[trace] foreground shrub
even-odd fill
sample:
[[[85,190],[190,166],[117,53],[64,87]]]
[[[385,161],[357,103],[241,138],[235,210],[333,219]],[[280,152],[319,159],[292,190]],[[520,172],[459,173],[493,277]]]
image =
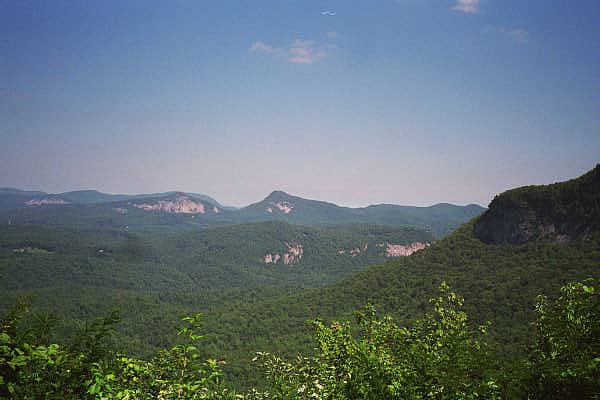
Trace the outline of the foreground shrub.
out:
[[[267,372],[274,399],[428,399],[491,399],[499,397],[498,385],[495,381],[490,355],[485,341],[486,327],[471,328],[466,314],[462,311],[463,299],[451,291],[442,283],[440,297],[432,300],[433,309],[410,328],[398,327],[391,317],[377,318],[375,310],[369,306],[363,312],[356,314],[360,333],[357,338],[352,333],[351,324],[335,322],[328,327],[319,321],[313,321],[319,354],[314,357],[300,357],[293,363],[286,362],[277,357],[266,354],[258,355]]]
[[[536,330],[536,345],[532,360],[533,375],[531,381],[531,396],[540,399],[600,399],[600,296],[597,280],[590,279],[583,282],[569,284],[561,289],[561,295],[555,302],[551,302],[544,296],[539,296],[536,307],[538,316],[535,324]]]
[[[235,394],[222,380],[221,362],[204,356],[199,346],[204,337],[198,333],[201,328],[201,314],[184,318],[185,325],[179,330],[180,343],[168,349],[160,350],[152,359],[144,360],[115,353],[108,340],[119,317],[114,312],[85,326],[68,346],[48,343],[48,319],[40,318],[42,329],[19,332],[16,322],[28,307],[21,305],[0,320],[0,399],[191,399],[296,400],[321,399],[329,400],[430,399],[497,399],[501,398],[556,399],[600,399],[600,299],[596,281],[589,280],[564,286],[559,298],[553,302],[542,296],[538,297],[535,346],[528,357],[505,364],[498,362],[487,343],[488,325],[472,327],[463,308],[463,299],[442,283],[439,298],[431,300],[432,309],[410,327],[399,327],[390,316],[380,318],[370,305],[357,315],[356,325],[337,322],[327,325],[318,320],[313,321],[317,351],[315,356],[300,355],[292,362],[267,353],[258,353],[256,359],[266,371],[267,387],[260,389],[254,388],[244,394]]]

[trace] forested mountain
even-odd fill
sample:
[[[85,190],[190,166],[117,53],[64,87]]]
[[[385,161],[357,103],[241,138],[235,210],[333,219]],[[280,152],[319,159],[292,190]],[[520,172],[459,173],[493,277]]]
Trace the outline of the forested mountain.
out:
[[[402,250],[409,254],[429,244],[433,239],[430,233],[409,228],[368,225],[347,225],[331,227],[302,227],[274,221],[175,233],[147,232],[143,234],[125,231],[105,230],[95,231],[31,225],[4,225],[0,227],[0,289],[3,294],[0,305],[6,311],[21,295],[30,295],[37,310],[60,314],[65,336],[74,322],[91,318],[113,308],[121,308],[124,314],[121,343],[135,353],[148,354],[157,346],[172,340],[171,327],[181,314],[190,309],[207,309],[223,305],[234,299],[298,292],[304,288],[321,286],[335,282],[374,263],[380,262]]]
[[[156,229],[167,230],[196,229],[252,222],[279,221],[308,226],[320,226],[346,224],[373,224],[419,228],[431,232],[438,239],[471,218],[481,213],[484,209],[478,205],[459,206],[448,204],[439,204],[428,207],[414,207],[382,204],[361,208],[340,207],[335,204],[292,196],[280,191],[275,191],[262,201],[240,209],[222,206],[219,202],[205,195],[179,192],[139,195],[110,195],[91,190],[53,194],[13,191],[0,192],[0,218],[10,224],[29,224],[68,227],[78,226],[83,229],[111,229],[148,230]]]
[[[582,177],[565,183],[548,186],[533,186],[512,190],[497,196],[488,211],[429,248],[409,257],[396,259],[353,275],[340,283],[295,294],[265,299],[254,298],[256,302],[242,301],[234,305],[227,304],[227,312],[217,312],[209,319],[218,337],[233,330],[240,319],[247,323],[239,333],[242,338],[239,352],[243,354],[247,348],[268,349],[269,345],[258,332],[262,332],[265,326],[276,326],[277,342],[287,344],[276,350],[293,356],[295,349],[289,343],[307,346],[305,321],[316,316],[328,319],[350,317],[351,313],[368,303],[406,323],[423,313],[428,298],[432,297],[443,280],[465,296],[466,310],[479,323],[489,320],[495,322],[493,339],[498,343],[500,353],[509,356],[522,353],[531,344],[532,332],[529,323],[533,317],[533,307],[538,294],[554,294],[566,283],[591,277],[600,278],[600,231],[597,218],[597,210],[599,191],[593,189],[598,183],[598,167]],[[576,227],[585,235],[573,236],[570,241],[551,240],[546,236],[531,236],[525,243],[507,244],[486,243],[479,238],[477,227],[498,215],[511,210],[502,206],[507,199],[524,192],[539,203],[530,201],[527,208],[536,215],[546,215],[546,210],[569,209],[561,214],[568,221],[577,221]],[[531,226],[520,225],[521,230]]]
[[[247,224],[174,234],[140,234],[118,231],[82,231],[50,227],[24,226],[1,226],[0,231],[0,259],[3,265],[1,286],[4,291],[61,286],[66,283],[115,288],[127,288],[145,291],[178,290],[193,290],[197,291],[236,287],[250,287],[268,284],[286,284],[298,286],[318,286],[335,281],[370,264],[385,260],[394,249],[416,243],[429,244],[433,237],[428,233],[410,228],[398,228],[369,225],[351,225],[323,228],[302,227],[279,222]]]
[[[33,191],[25,191],[13,188],[0,188],[0,213],[4,213],[8,211],[12,211],[26,206],[27,201],[37,198],[41,198],[47,195],[45,192]]]
[[[6,187],[2,187],[1,189],[0,187],[0,195],[8,195],[27,196],[32,198],[35,197],[41,197],[47,195],[47,193],[46,192],[38,191],[28,191],[22,190],[15,188]]]
[[[600,164],[592,170],[578,178],[564,182],[543,186],[531,186],[510,190],[494,198],[489,209],[475,224],[475,235],[486,243],[522,243],[534,240],[545,240],[566,243],[581,238],[585,238],[600,230]]]
[[[540,214],[561,197],[544,198],[548,187],[527,187],[499,195],[485,214],[464,225],[454,233],[409,257],[400,257],[365,270],[366,265],[387,260],[388,245],[432,241],[432,235],[415,229],[367,225],[347,225],[324,227],[305,227],[274,221],[178,232],[166,235],[158,231],[131,232],[122,230],[89,231],[70,228],[5,225],[2,229],[1,257],[3,304],[7,308],[20,294],[31,293],[39,310],[56,311],[63,317],[60,332],[68,336],[70,324],[104,313],[115,307],[124,310],[118,338],[120,345],[138,354],[147,354],[175,339],[170,328],[179,316],[204,311],[208,333],[207,351],[228,361],[225,371],[242,387],[257,381],[259,375],[250,361],[255,351],[268,351],[290,356],[299,351],[310,351],[312,345],[306,320],[317,317],[328,319],[346,318],[369,302],[381,311],[395,316],[400,323],[409,323],[421,315],[442,280],[464,295],[466,309],[476,322],[495,321],[491,339],[497,344],[499,354],[509,358],[522,354],[531,343],[533,307],[537,294],[553,295],[567,282],[600,276],[600,235],[594,218],[578,221],[581,234],[568,241],[550,240],[545,236],[531,237],[525,243],[505,244],[486,243],[479,238],[477,226],[510,208],[503,208],[505,197],[524,192],[544,200],[544,209],[529,201],[528,210]],[[263,207],[275,206],[282,217],[322,209],[343,213],[349,211],[327,203],[312,203],[277,192],[265,201],[241,211],[250,219],[262,212]],[[570,202],[577,202],[580,215],[593,215],[596,202],[588,189],[592,173],[568,183]],[[146,211],[132,207],[131,214]],[[157,212],[164,218],[178,216]]]
[[[53,194],[40,191],[28,191],[12,188],[0,188],[0,211],[11,211],[29,206],[53,205],[76,204],[97,204],[123,202],[125,201],[142,199],[163,198],[179,194],[188,196],[198,200],[204,201],[222,208],[232,209],[232,207],[225,207],[218,203],[218,201],[209,196],[195,193],[184,193],[172,191],[161,193],[128,195],[124,194],[109,194],[100,192],[96,190],[79,190]]]
[[[268,219],[275,220],[282,220],[293,223],[307,225],[315,225],[349,223],[365,223],[384,224],[398,226],[410,226],[425,229],[440,237],[454,229],[462,223],[483,212],[484,208],[477,205],[458,206],[449,204],[438,204],[426,207],[403,206],[388,204],[373,205],[363,208],[355,208],[341,207],[331,203],[313,200],[308,200],[279,191],[275,191],[262,201],[239,210],[238,218],[247,221],[255,221]]]
[[[538,242],[516,245],[491,245],[483,243],[472,234],[473,224],[469,223],[431,247],[406,258],[399,258],[355,274],[338,284],[292,294],[277,295],[267,299],[257,297],[227,304],[210,312],[206,318],[216,338],[231,335],[239,339],[238,349],[227,359],[236,360],[253,350],[268,351],[276,346],[276,353],[291,356],[299,349],[310,350],[309,330],[306,321],[317,316],[326,319],[351,319],[353,312],[370,303],[382,312],[393,315],[402,323],[408,323],[423,313],[427,306],[427,299],[433,297],[443,279],[458,292],[464,294],[466,311],[479,323],[489,320],[494,322],[493,338],[499,344],[501,353],[509,356],[522,353],[531,343],[531,321],[533,317],[533,306],[538,294],[554,295],[565,283],[590,277],[600,278],[600,234],[568,245]],[[217,349],[221,352],[231,351],[229,347]],[[244,368],[249,364],[245,362],[234,368]],[[243,329],[237,328],[239,321],[244,321]]]

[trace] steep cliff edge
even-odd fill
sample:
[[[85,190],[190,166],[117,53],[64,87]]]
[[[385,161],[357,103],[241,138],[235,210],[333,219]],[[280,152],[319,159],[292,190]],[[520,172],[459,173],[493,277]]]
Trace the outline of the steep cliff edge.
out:
[[[553,241],[559,243],[567,243],[573,240],[587,236],[600,230],[600,163],[595,168],[578,178],[563,182],[542,186],[527,186],[507,191],[495,197],[489,206],[488,210],[477,220],[474,226],[474,235],[485,243],[493,244],[510,243],[514,244],[537,240]]]

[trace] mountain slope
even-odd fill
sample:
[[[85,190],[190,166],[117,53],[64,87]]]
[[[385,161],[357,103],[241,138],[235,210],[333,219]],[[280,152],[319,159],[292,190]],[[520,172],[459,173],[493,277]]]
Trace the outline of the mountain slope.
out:
[[[41,198],[48,195],[47,193],[38,191],[24,191],[19,189],[11,188],[0,188],[0,213],[9,211],[24,207],[26,206],[26,202],[32,199]]]
[[[474,230],[477,237],[487,243],[522,243],[534,240],[544,239],[564,243],[590,234],[600,229],[600,164],[592,170],[578,178],[564,182],[543,186],[531,186],[510,190],[494,198],[489,208],[475,224]]]
[[[38,197],[47,195],[47,193],[46,192],[36,191],[27,191],[14,188],[2,187],[4,188],[0,188],[0,195],[8,194],[12,195],[27,196],[34,197]]]
[[[332,203],[314,200],[310,200],[288,194],[281,191],[275,191],[262,201],[240,209],[237,216],[240,220],[249,221],[281,220],[287,222],[305,225],[321,225],[345,223],[369,223],[399,226],[410,226],[430,231],[437,237],[441,237],[468,220],[486,210],[478,205],[458,206],[447,204],[439,204],[427,207],[402,206],[388,204],[374,205],[363,208],[351,208],[338,206]]]
[[[351,318],[351,313],[369,303],[374,304],[380,311],[392,314],[402,322],[410,322],[426,308],[426,299],[434,296],[440,283],[444,280],[456,291],[464,295],[467,312],[479,323],[489,320],[494,321],[493,338],[498,344],[500,353],[509,356],[520,354],[530,343],[534,305],[537,294],[555,295],[560,287],[569,282],[582,280],[589,277],[600,278],[600,232],[594,219],[588,219],[589,224],[576,225],[586,234],[574,237],[569,243],[541,240],[529,240],[524,243],[493,244],[483,242],[476,234],[474,228],[485,215],[466,224],[429,248],[409,257],[401,258],[359,272],[336,284],[291,295],[275,295],[270,298],[251,298],[227,304],[227,314],[218,308],[209,317],[209,324],[216,338],[224,334],[240,336],[238,348],[224,349],[215,344],[215,350],[231,352],[231,359],[236,360],[253,351],[269,351],[292,356],[299,350],[309,351],[311,347],[306,321],[312,318]],[[589,193],[580,188],[572,188],[573,193],[582,193],[581,198],[576,194],[567,204],[579,203],[583,206],[573,215],[566,213],[567,217],[577,220],[577,215],[594,215],[595,200],[587,201]],[[231,374],[251,378],[254,373],[247,370],[243,361],[230,367]],[[247,322],[242,330],[235,327],[240,318]],[[545,207],[557,200],[551,197],[542,202]],[[579,182],[588,185],[590,174],[586,174]],[[531,206],[536,213],[542,213],[545,208],[539,209]],[[527,192],[544,188],[527,187]],[[496,211],[501,211],[502,200]]]
[[[42,201],[45,199],[61,199],[62,203],[54,202],[54,205],[63,204],[101,204],[127,201],[150,198],[154,198],[171,197],[177,195],[185,195],[201,201],[205,201],[221,208],[233,209],[230,207],[224,207],[212,197],[203,194],[178,192],[174,191],[161,193],[128,195],[124,194],[109,194],[100,192],[96,190],[80,190],[54,194],[38,191],[27,191],[11,188],[0,188],[0,211],[5,210],[10,210],[33,205],[53,204]],[[5,199],[11,199],[10,203]],[[4,208],[1,204],[5,204]]]
[[[59,194],[59,195],[70,203],[79,204],[92,204],[112,202],[117,201],[128,200],[132,196],[122,195],[116,195],[103,193],[95,190],[79,190],[77,191],[66,192]]]
[[[270,297],[235,300],[226,304],[227,313],[221,308],[212,309],[207,322],[215,338],[222,335],[239,336],[239,346],[232,348],[214,347],[221,352],[229,352],[231,360],[247,360],[253,351],[268,351],[293,356],[298,351],[309,351],[311,347],[306,321],[316,317],[327,319],[352,318],[352,313],[368,303],[374,304],[380,311],[394,315],[401,322],[408,323],[421,314],[427,306],[426,300],[434,296],[441,282],[445,280],[455,291],[464,295],[467,313],[479,323],[489,320],[494,321],[494,337],[504,354],[519,354],[529,343],[535,298],[540,293],[552,296],[566,283],[591,277],[600,278],[600,235],[566,245],[541,242],[533,242],[517,245],[487,245],[473,235],[473,224],[469,223],[432,246],[409,257],[399,258],[357,273],[339,283],[290,295],[286,294]],[[232,367],[233,373],[245,376],[252,375],[240,362]],[[241,331],[237,325],[242,318],[247,323]]]
[[[104,287],[136,288],[151,291],[188,289],[201,290],[241,286],[248,287],[266,284],[284,283],[299,286],[318,286],[336,281],[366,266],[386,259],[389,255],[387,245],[400,246],[433,241],[430,234],[410,228],[395,228],[365,225],[314,228],[295,226],[279,222],[265,222],[210,229],[202,231],[171,234],[141,235],[124,231],[101,231],[97,232],[34,226],[0,226],[0,261],[6,265],[0,287],[5,290],[28,289],[36,287],[49,287],[69,281]],[[176,276],[181,285],[165,284]]]
[[[37,225],[62,227],[67,229],[76,228],[80,229],[125,230],[129,231],[154,230],[168,231],[187,230],[195,230],[207,227],[207,222],[213,220],[222,213],[226,214],[232,212],[202,198],[178,192],[168,194],[162,194],[152,197],[142,195],[126,200],[98,203],[70,203],[67,196],[58,197],[53,195],[31,200],[23,207],[4,212],[2,216],[4,220],[13,225]],[[90,198],[89,193],[84,196],[76,196],[79,201],[84,201],[85,197]],[[92,193],[91,197],[97,196]]]
[[[142,234],[119,230],[102,230],[96,231],[27,225],[0,226],[0,314],[12,306],[18,297],[31,294],[37,310],[60,314],[63,326],[99,315],[117,306],[122,309],[125,317],[121,333],[121,343],[135,352],[144,354],[172,339],[170,326],[183,314],[192,309],[210,310],[226,304],[233,299],[263,297],[270,294],[295,293],[303,288],[320,286],[338,281],[344,277],[388,258],[387,244],[414,250],[414,242],[429,242],[433,239],[429,233],[413,229],[362,225],[351,225],[322,228],[301,227],[279,222],[265,222],[210,229],[195,232]]]

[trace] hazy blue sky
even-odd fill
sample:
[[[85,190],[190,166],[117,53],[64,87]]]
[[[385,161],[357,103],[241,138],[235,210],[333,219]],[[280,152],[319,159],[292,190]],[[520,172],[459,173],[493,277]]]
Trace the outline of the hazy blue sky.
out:
[[[152,192],[176,189],[206,193],[227,204],[241,205],[261,199],[274,189],[348,205],[383,202],[424,205],[442,201],[487,204],[496,193],[517,185],[552,182],[579,175],[600,161],[600,0],[502,0],[234,1],[0,1],[0,185],[56,192],[90,187],[109,192]]]

